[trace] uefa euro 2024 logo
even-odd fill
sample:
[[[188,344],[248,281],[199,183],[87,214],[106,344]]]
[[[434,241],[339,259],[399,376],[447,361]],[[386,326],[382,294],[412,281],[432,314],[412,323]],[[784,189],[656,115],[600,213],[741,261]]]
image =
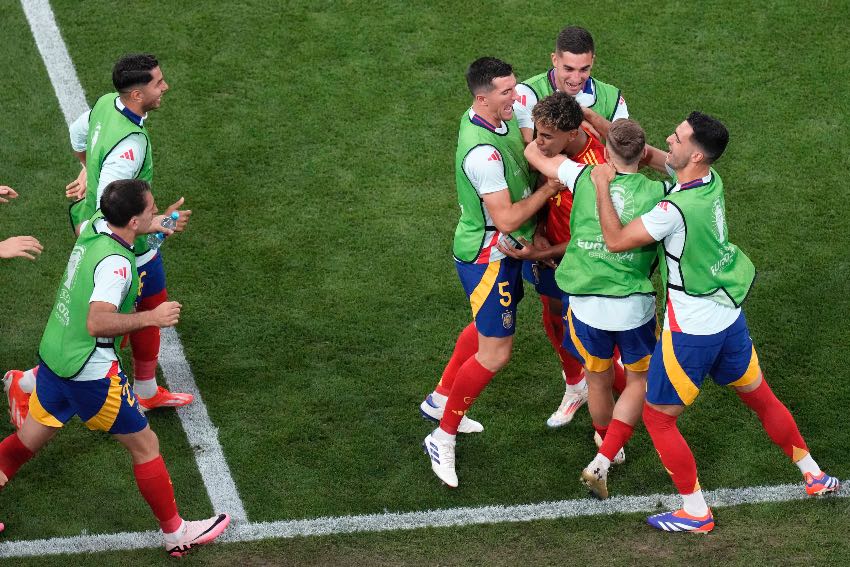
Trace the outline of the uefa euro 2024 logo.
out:
[[[620,184],[615,183],[610,186],[610,195],[615,210],[622,225],[628,224],[635,217],[635,206],[633,194]],[[597,221],[599,220],[598,208],[594,209]]]
[[[725,220],[724,204],[721,198],[719,197],[713,201],[712,207],[714,216],[714,223],[715,235],[721,244],[725,243],[727,239],[727,226]]]

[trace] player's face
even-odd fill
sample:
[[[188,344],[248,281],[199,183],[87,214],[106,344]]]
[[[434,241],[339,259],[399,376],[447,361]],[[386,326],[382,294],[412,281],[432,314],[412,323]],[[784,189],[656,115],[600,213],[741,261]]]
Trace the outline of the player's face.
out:
[[[161,104],[161,97],[169,88],[163,77],[161,69],[157,65],[151,72],[152,78],[150,82],[140,88],[142,99],[142,106],[145,112],[159,108]]]
[[[145,195],[146,207],[143,212],[135,217],[137,225],[136,230],[137,234],[145,234],[150,228],[153,218],[157,212],[157,208],[152,193],[146,190]]]
[[[517,83],[514,75],[494,78],[492,84],[494,88],[489,92],[482,96],[493,115],[504,121],[510,120],[513,115],[513,102],[519,99],[515,88]]]
[[[554,127],[539,122],[536,123],[537,135],[534,142],[542,154],[547,157],[553,157],[563,152],[567,145],[575,136],[577,130],[567,131],[562,131]]]
[[[559,90],[575,97],[582,89],[591,72],[594,60],[594,56],[591,52],[580,54],[575,54],[568,52],[560,53],[556,52],[551,55],[556,84]]]
[[[669,152],[666,160],[666,164],[675,171],[681,170],[690,162],[693,155],[697,150],[692,141],[693,128],[687,121],[683,121],[666,140],[668,144]]]

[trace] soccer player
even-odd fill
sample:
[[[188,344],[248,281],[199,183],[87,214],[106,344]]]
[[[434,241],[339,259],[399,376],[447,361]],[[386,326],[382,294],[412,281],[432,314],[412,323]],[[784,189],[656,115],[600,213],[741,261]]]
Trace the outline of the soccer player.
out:
[[[419,407],[423,417],[439,421],[440,426],[424,439],[423,448],[430,457],[433,472],[451,488],[459,485],[455,469],[455,437],[458,432],[474,432],[483,430],[482,426],[465,415],[472,403],[497,372],[507,364],[511,356],[517,306],[523,295],[520,261],[505,256],[496,246],[500,240],[519,239],[532,243],[535,226],[532,217],[559,188],[551,182],[532,192],[534,178],[523,155],[524,143],[513,115],[512,103],[516,100],[516,82],[511,65],[491,57],[484,57],[472,62],[466,73],[467,84],[474,99],[471,107],[461,117],[455,163],[456,182],[461,214],[455,233],[453,251],[457,272],[470,302],[473,320],[460,334],[453,353],[434,392],[428,395]]]
[[[175,556],[183,555],[196,545],[210,542],[224,531],[230,520],[226,513],[201,521],[184,521],[178,513],[169,474],[159,451],[158,439],[138,406],[138,400],[128,383],[117,354],[122,335],[148,326],[167,327],[178,323],[181,305],[172,301],[162,302],[153,310],[132,312],[140,283],[132,244],[138,236],[158,229],[163,217],[155,217],[156,207],[148,183],[142,180],[115,180],[102,193],[100,209],[84,227],[74,246],[39,347],[39,364],[35,390],[30,400],[30,410],[20,430],[0,442],[0,486],[4,486],[74,415],[78,415],[88,428],[109,433],[129,451],[133,461],[133,469],[138,487],[157,519],[163,532],[166,551]]]
[[[655,151],[651,161],[667,165],[676,182],[670,193],[649,212],[627,223],[617,217],[609,189],[612,171],[601,167],[592,175],[597,188],[597,204],[605,243],[612,252],[627,253],[662,241],[667,263],[667,303],[662,334],[651,360],[643,419],[654,445],[683,500],[682,509],[650,516],[647,522],[660,531],[709,533],[714,528],[714,518],[702,495],[694,457],[676,425],[677,417],[695,400],[708,373],[717,384],[732,386],[742,401],[756,413],[768,435],[798,467],[804,477],[806,493],[813,496],[838,490],[839,481],[823,472],[812,457],[789,411],[774,395],[762,373],[741,306],[753,284],[756,269],[746,255],[728,240],[723,181],[711,165],[723,154],[728,142],[728,131],[719,120],[699,112],[692,112],[667,139],[670,153]]]
[[[517,85],[518,100],[513,107],[525,141],[529,144],[534,137],[535,123],[532,114],[536,104],[554,92],[564,92],[574,97],[584,107],[591,108],[599,114],[611,121],[629,117],[628,109],[619,89],[590,76],[595,59],[595,48],[592,36],[585,28],[571,26],[563,29],[556,39],[554,51],[551,55],[552,66],[548,71],[535,76]],[[546,422],[549,427],[560,427],[569,424],[576,412],[587,401],[587,385],[580,365],[565,353],[561,345],[565,330],[558,298],[551,299],[544,289],[537,286],[543,306],[542,314],[544,330],[560,361],[565,384],[565,392],[560,405]],[[547,233],[568,235],[569,211],[571,197],[566,191],[551,201],[546,219]],[[617,361],[615,367],[616,378],[615,390],[619,392],[626,386],[622,368]],[[526,280],[530,277],[528,266],[525,270]],[[593,164],[601,161],[586,162]]]
[[[37,239],[31,236],[16,236],[0,241],[0,258],[7,259],[17,257],[23,257],[31,260],[35,260],[36,256],[42,252],[43,247]],[[15,190],[8,186],[0,185],[0,203],[6,203],[11,199],[17,198],[18,194]]]
[[[169,89],[156,58],[148,53],[123,56],[113,67],[112,79],[116,92],[101,96],[92,109],[79,117],[69,128],[73,150],[83,165],[80,177],[68,187],[68,194],[85,197],[72,204],[70,212],[74,229],[78,234],[81,223],[91,217],[98,207],[102,192],[111,181],[121,179],[141,179],[151,182],[153,177],[153,159],[148,131],[146,125],[147,113],[160,107],[162,95]],[[144,410],[162,407],[178,407],[191,403],[193,395],[185,393],[173,393],[155,383],[160,345],[160,328],[152,326],[137,330],[129,335],[133,353],[134,389]],[[133,246],[141,279],[141,290],[136,306],[137,311],[151,310],[168,298],[162,258],[158,251],[150,250],[143,235]],[[34,387],[37,368],[24,372],[12,369],[4,377],[10,408],[14,407],[12,424],[19,428],[27,412],[27,398]],[[183,231],[192,211],[181,211],[175,231]],[[168,209],[178,209],[182,202],[182,198]]]
[[[571,236],[564,258],[556,272],[557,283],[568,299],[564,301],[568,333],[563,344],[583,363],[588,384],[588,405],[594,426],[604,439],[597,454],[581,474],[581,479],[598,498],[608,498],[607,476],[611,463],[630,438],[643,408],[647,369],[656,340],[655,292],[650,277],[657,260],[658,246],[653,243],[623,255],[605,248],[596,211],[596,195],[590,173],[594,167],[575,162],[563,155],[549,157],[541,152],[538,144],[530,144],[524,153],[530,164],[548,178],[556,177],[575,195],[570,225]],[[628,221],[652,209],[664,195],[667,187],[663,182],[650,180],[638,172],[645,150],[645,136],[641,127],[629,118],[612,123],[607,133],[604,159],[617,174],[615,185],[619,217]],[[619,349],[626,370],[627,384],[616,403],[612,396],[614,347]]]

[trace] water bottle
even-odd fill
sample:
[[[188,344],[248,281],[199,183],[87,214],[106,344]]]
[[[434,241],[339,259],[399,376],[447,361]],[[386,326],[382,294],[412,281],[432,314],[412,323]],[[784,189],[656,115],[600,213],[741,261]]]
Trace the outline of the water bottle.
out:
[[[166,236],[163,232],[148,234],[147,243],[150,249],[155,250],[159,248],[165,240]],[[163,219],[162,226],[166,228],[173,229],[176,225],[179,215],[175,210],[170,216]]]

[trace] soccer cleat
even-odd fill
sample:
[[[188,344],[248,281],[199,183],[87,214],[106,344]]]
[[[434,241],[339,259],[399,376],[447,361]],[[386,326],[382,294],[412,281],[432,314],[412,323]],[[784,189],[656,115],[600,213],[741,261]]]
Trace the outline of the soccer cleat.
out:
[[[9,370],[4,376],[3,381],[4,389],[7,395],[9,406],[10,421],[16,429],[20,429],[28,413],[30,395],[22,390],[20,386],[20,381],[25,373],[19,370]]]
[[[210,542],[223,533],[230,521],[230,515],[223,513],[208,519],[196,521],[184,521],[178,531],[174,534],[165,534],[165,549],[168,554],[175,557],[180,557],[186,554],[195,546],[205,544]]]
[[[838,479],[830,476],[822,471],[820,475],[816,477],[810,473],[804,473],[806,494],[813,496],[820,495],[836,491],[840,488],[840,483]]]
[[[619,465],[624,464],[625,458],[624,448],[621,448],[617,453],[611,463]],[[594,434],[594,440],[597,448],[600,448],[603,442],[602,438],[597,431]]]
[[[420,414],[426,419],[439,424],[444,412],[444,408],[435,401],[430,393],[420,405]],[[458,433],[473,433],[482,432],[484,429],[482,424],[474,420],[470,419],[464,415],[458,427]]]
[[[672,512],[666,512],[650,516],[646,519],[648,524],[657,529],[668,532],[685,532],[706,534],[714,528],[715,524],[710,508],[706,516],[702,517],[691,516],[682,509]]]
[[[589,467],[584,469],[581,474],[580,480],[591,492],[594,496],[601,500],[607,499],[609,495],[607,487],[607,472],[597,467],[591,470]]]
[[[433,472],[448,486],[454,488],[458,487],[458,479],[455,470],[455,444],[452,442],[442,442],[434,438],[433,434],[429,434],[424,440],[422,444],[423,451],[430,457]]]
[[[180,393],[173,393],[161,386],[158,386],[156,394],[152,397],[146,398],[137,397],[142,411],[148,411],[156,408],[165,407],[181,407],[187,405],[193,401],[194,397],[192,394]]]
[[[578,410],[587,402],[588,397],[586,380],[582,380],[578,385],[566,385],[565,392],[560,405],[557,409],[546,421],[547,426],[551,428],[558,428],[566,425],[570,423]]]

